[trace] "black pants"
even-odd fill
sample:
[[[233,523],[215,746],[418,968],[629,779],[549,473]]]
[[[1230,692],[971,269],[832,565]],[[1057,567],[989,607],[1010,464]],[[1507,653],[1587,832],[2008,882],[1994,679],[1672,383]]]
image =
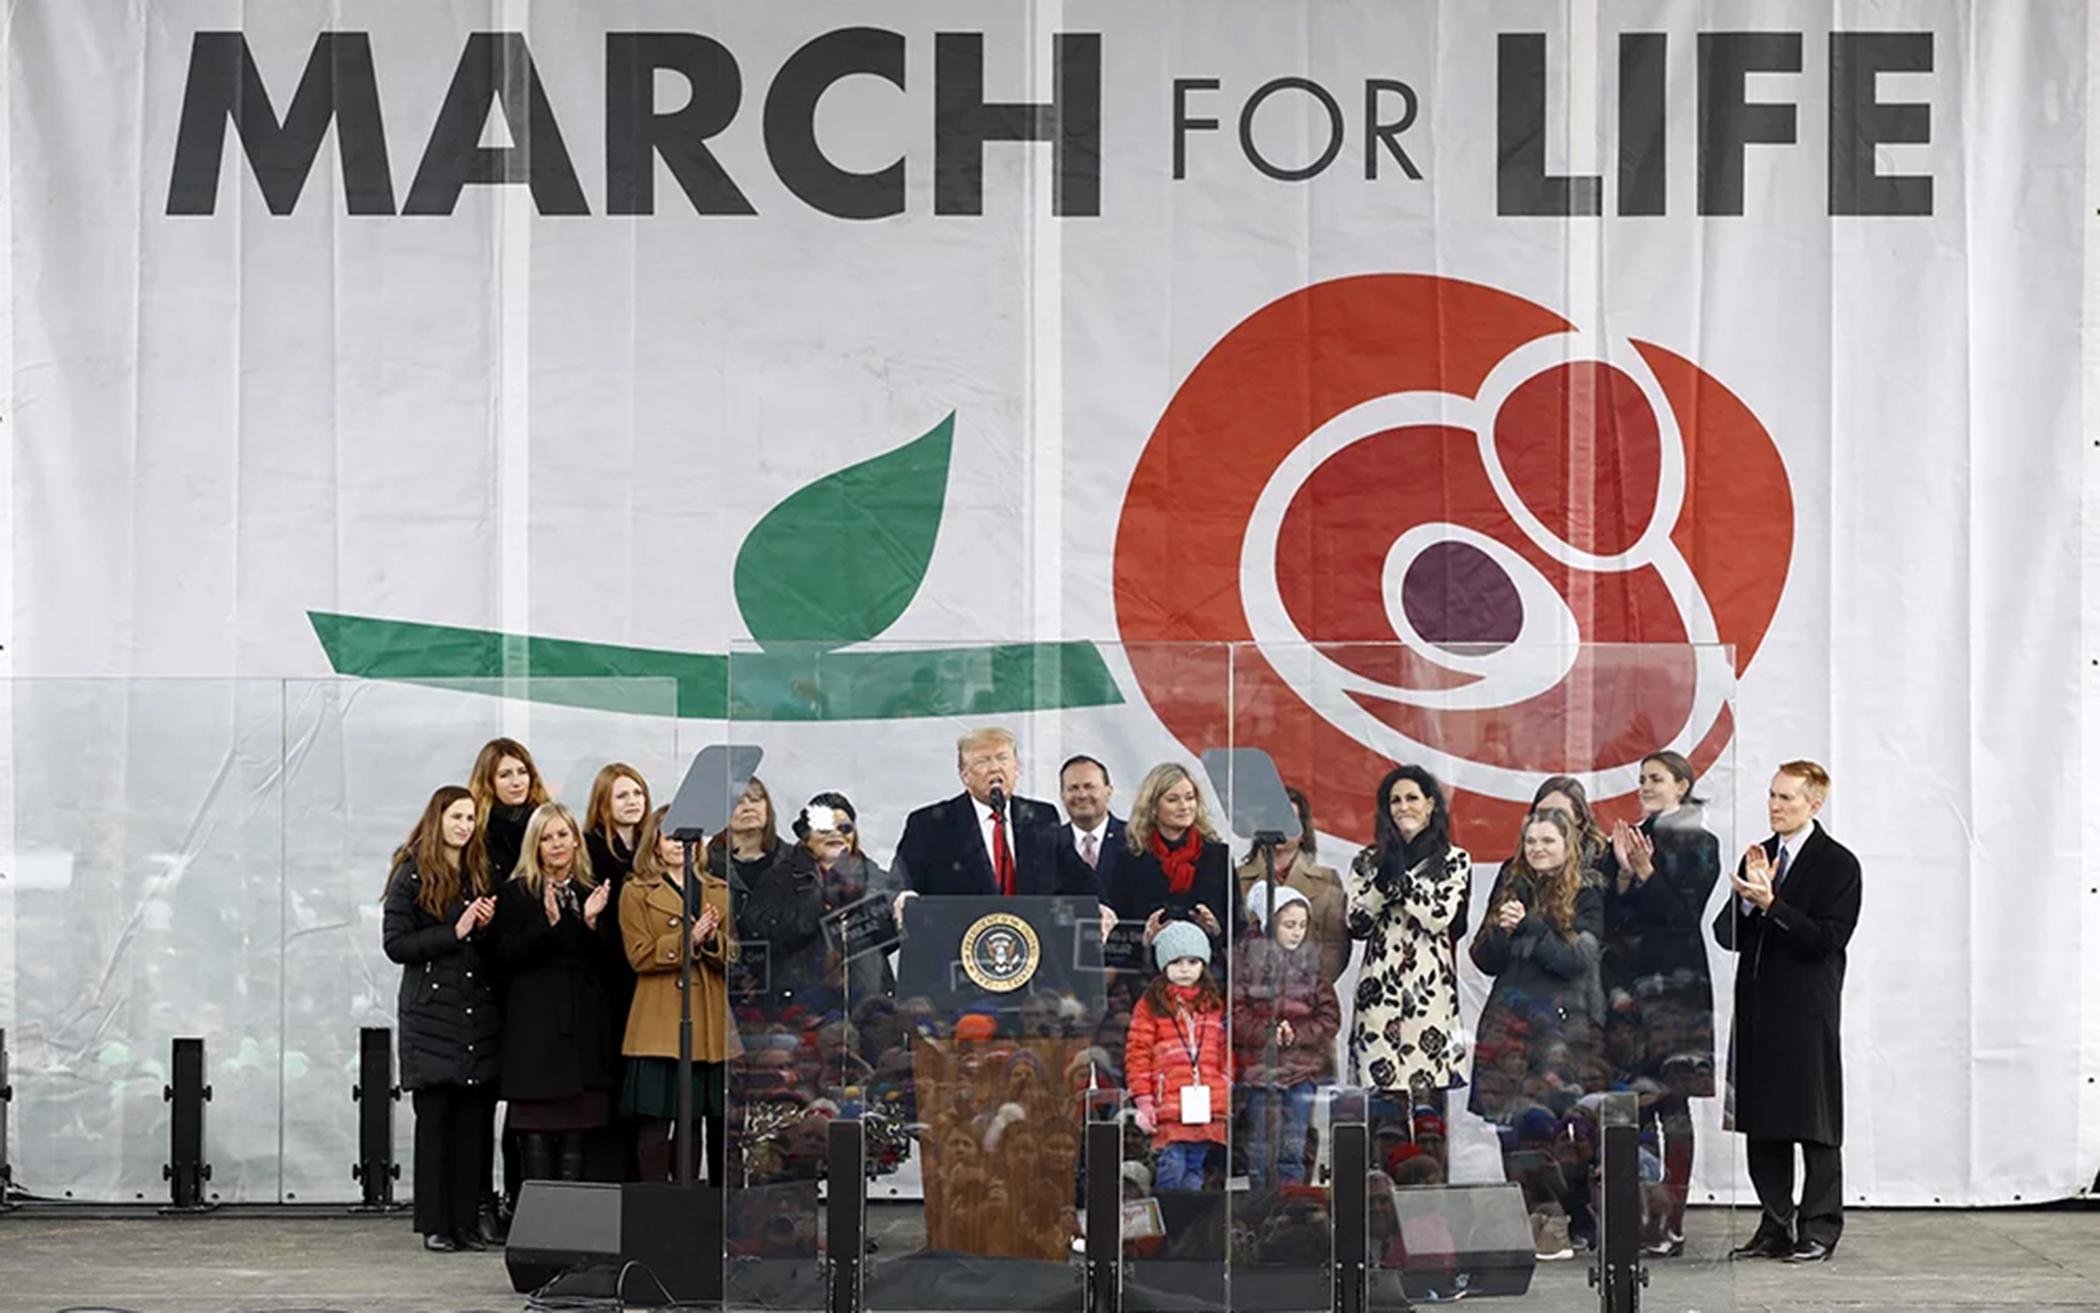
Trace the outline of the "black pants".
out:
[[[478,1235],[479,1209],[491,1177],[495,1098],[494,1089],[442,1086],[412,1091],[415,1121],[414,1142],[413,1221],[416,1232],[427,1235]]]
[[[1843,1229],[1841,1147],[1813,1142],[1751,1138],[1747,1140],[1746,1153],[1749,1172],[1764,1213],[1759,1229],[1764,1235],[1791,1234],[1802,1240],[1814,1240],[1834,1248]],[[1805,1165],[1805,1178],[1798,1207],[1794,1197],[1794,1155],[1797,1142]]]

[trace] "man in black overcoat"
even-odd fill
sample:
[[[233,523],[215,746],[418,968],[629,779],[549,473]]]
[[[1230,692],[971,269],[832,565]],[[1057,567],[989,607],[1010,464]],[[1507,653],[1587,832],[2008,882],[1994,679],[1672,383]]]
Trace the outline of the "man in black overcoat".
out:
[[[1814,820],[1828,794],[1829,774],[1813,762],[1795,761],[1780,767],[1767,792],[1772,836],[1749,848],[1732,878],[1735,894],[1713,922],[1717,941],[1738,956],[1730,1063],[1734,1129],[1746,1137],[1749,1172],[1764,1212],[1755,1234],[1730,1257],[1822,1261],[1832,1256],[1842,1231],[1843,1090],[1840,1017],[1847,948],[1861,910],[1860,862]],[[1806,1170],[1800,1200],[1794,1197],[1794,1161],[1797,1144]]]

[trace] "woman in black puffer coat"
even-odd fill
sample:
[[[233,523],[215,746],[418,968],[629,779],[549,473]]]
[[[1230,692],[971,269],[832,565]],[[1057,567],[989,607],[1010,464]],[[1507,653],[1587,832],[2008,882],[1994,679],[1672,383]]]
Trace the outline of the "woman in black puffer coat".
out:
[[[418,823],[394,857],[384,896],[383,945],[387,958],[405,967],[397,1007],[402,1086],[411,1091],[415,1115],[414,1224],[428,1250],[484,1249],[478,1227],[480,1202],[489,1182],[501,1028],[500,1002],[482,955],[495,905],[476,835],[477,806],[467,789],[449,785],[434,793]]]

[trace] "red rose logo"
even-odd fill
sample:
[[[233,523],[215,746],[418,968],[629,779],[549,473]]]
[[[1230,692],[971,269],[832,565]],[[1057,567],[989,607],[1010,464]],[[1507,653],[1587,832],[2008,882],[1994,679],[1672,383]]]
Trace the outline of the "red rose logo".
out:
[[[1225,336],[1185,379],[1149,440],[1127,494],[1114,551],[1117,618],[1133,670],[1154,710],[1191,751],[1229,742],[1266,748],[1331,831],[1368,836],[1374,782],[1397,761],[1427,764],[1446,781],[1460,842],[1488,859],[1502,855],[1539,779],[1563,771],[1588,780],[1600,815],[1632,814],[1634,770],[1642,753],[1674,746],[1705,770],[1732,737],[1727,690],[1761,643],[1783,590],[1792,546],[1792,499],[1773,440],[1739,398],[1687,359],[1645,340],[1601,342],[1539,305],[1482,285],[1421,275],[1365,275],[1316,284],[1259,309]]]

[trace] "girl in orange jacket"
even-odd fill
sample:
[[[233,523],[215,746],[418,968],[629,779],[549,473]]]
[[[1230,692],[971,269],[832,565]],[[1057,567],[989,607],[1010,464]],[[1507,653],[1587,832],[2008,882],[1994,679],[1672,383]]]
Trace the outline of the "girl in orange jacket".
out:
[[[1209,971],[1211,948],[1207,935],[1191,922],[1171,922],[1154,938],[1154,955],[1160,971],[1134,1010],[1126,1042],[1125,1071],[1139,1126],[1151,1135],[1157,1157],[1154,1192],[1200,1190],[1214,1149],[1222,1150],[1227,1142],[1230,1060],[1224,999]]]

